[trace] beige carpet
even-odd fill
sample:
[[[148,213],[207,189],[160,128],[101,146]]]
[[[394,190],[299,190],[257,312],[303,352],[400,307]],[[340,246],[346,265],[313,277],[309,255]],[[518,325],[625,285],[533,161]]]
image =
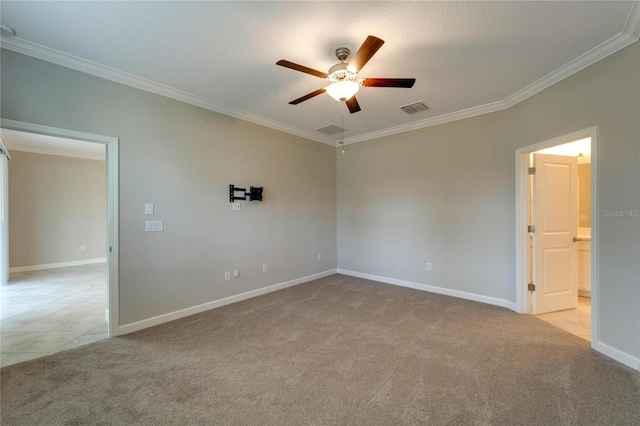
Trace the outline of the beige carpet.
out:
[[[339,275],[329,277],[118,338],[114,338],[1,369],[2,425],[102,424],[187,425],[360,425],[439,424],[464,425],[640,425],[640,374],[591,350],[586,342],[533,317],[520,315],[502,308]]]

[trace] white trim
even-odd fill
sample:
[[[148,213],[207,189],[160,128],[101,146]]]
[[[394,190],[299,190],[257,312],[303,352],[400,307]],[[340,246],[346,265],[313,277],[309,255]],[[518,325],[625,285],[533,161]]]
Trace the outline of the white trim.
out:
[[[600,299],[599,284],[600,280],[599,275],[599,243],[600,239],[599,188],[599,130],[597,126],[588,129],[591,135],[591,194],[591,288],[590,292],[591,302],[591,333],[592,347],[595,348],[593,342],[600,341]],[[640,7],[635,9],[640,11]]]
[[[640,30],[635,26],[640,26],[640,8],[636,2],[629,18],[627,27],[636,32],[630,34],[622,32],[529,85],[504,99],[499,101],[445,114],[406,124],[347,138],[343,141],[345,145],[361,142],[373,139],[442,124],[507,109],[519,103],[570,76],[633,43],[638,40]]]
[[[119,138],[94,134],[13,120],[0,118],[0,127],[9,129],[89,142],[106,144],[107,172],[107,211],[108,269],[109,327],[109,336],[116,335],[119,323],[119,220],[118,190],[119,186],[119,157],[118,152]]]
[[[636,39],[640,38],[640,1],[636,0],[633,5],[627,20],[625,27],[624,32],[632,37],[635,37]]]
[[[9,268],[10,273],[24,272],[42,270],[85,265],[103,263],[107,263],[107,257],[103,258],[98,258],[75,261],[61,262],[46,264],[33,265],[17,267]]]
[[[276,291],[307,282],[332,275],[337,272],[333,269],[281,283],[216,300],[176,311],[160,315],[118,327],[117,335],[121,335],[130,333],[172,321],[185,317],[206,311],[248,299]]]
[[[529,192],[528,183],[526,172],[529,165],[529,156],[520,150],[516,150],[516,180],[515,193],[516,213],[515,230],[516,242],[515,247],[516,251],[515,255],[516,265],[516,278],[515,282],[516,288],[516,300],[517,312],[523,314],[529,314],[529,301],[525,289],[528,283],[530,275],[529,264],[527,258],[529,239],[528,233],[524,232],[529,224],[529,220],[527,210],[520,207],[528,205]]]
[[[10,153],[7,147],[7,141],[8,143],[7,137],[0,127],[0,148],[5,154],[7,156],[8,160],[12,160],[11,159]]]
[[[216,102],[127,73],[72,55],[16,37],[5,37],[0,40],[0,47],[93,75],[99,77],[204,108],[209,110],[333,146],[340,146],[339,142],[312,132],[295,128],[255,114],[225,106]],[[502,100],[462,110],[452,112],[402,125],[354,136],[344,140],[344,144],[350,144],[433,126],[506,109],[530,97],[638,40],[640,36],[640,7],[637,0],[632,7],[623,31],[513,94]]]
[[[335,146],[336,141],[313,132],[310,132],[295,128],[261,116],[229,107],[193,94],[180,90],[103,65],[16,37],[9,38],[3,37],[0,42],[0,47],[99,77],[108,80],[153,93],[246,121],[322,143]]]
[[[529,263],[527,259],[529,255],[529,245],[527,227],[529,223],[528,213],[529,199],[529,193],[527,167],[529,166],[529,154],[539,150],[589,137],[591,138],[591,226],[592,231],[591,244],[591,319],[592,347],[596,349],[595,342],[599,340],[599,250],[598,180],[598,126],[588,128],[525,147],[516,150],[516,194],[515,198],[516,230],[516,275],[515,279],[517,312],[526,314],[530,313],[530,304],[529,293],[526,289],[529,276]]]
[[[504,105],[504,101],[498,101],[488,104],[482,105],[429,118],[393,127],[351,137],[345,138],[344,143],[346,145],[365,141],[378,138],[438,125],[502,110],[508,107]]]
[[[564,65],[538,80],[504,99],[502,102],[505,108],[511,107],[521,102],[547,88],[557,83],[591,65],[627,46],[638,40],[638,37],[631,36],[623,32],[615,36]]]
[[[38,148],[29,148],[17,147],[19,148],[12,147],[12,151],[16,151],[30,153],[58,156],[90,160],[101,161],[106,161],[105,155],[95,155],[72,152],[51,151],[47,150]]]
[[[119,140],[115,137],[112,141],[106,144],[107,172],[107,207],[108,251],[109,260],[108,277],[109,296],[108,308],[109,312],[108,327],[110,337],[116,335],[119,324],[119,212]]]
[[[338,269],[336,273],[370,280],[429,292],[439,294],[455,297],[498,306],[506,308],[511,310],[516,311],[516,305],[512,302],[502,299],[447,288],[423,284],[369,274],[342,269]]]
[[[610,346],[600,341],[596,341],[594,345],[592,345],[594,349],[603,354],[625,365],[638,371],[640,371],[640,359],[633,356]]]
[[[0,118],[0,127],[13,130],[57,137],[105,144],[113,143],[117,138],[65,129],[25,122],[18,121],[4,118]]]

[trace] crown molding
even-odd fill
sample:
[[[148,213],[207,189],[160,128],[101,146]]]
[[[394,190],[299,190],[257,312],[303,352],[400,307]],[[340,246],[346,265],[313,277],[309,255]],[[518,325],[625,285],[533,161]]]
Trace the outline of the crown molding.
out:
[[[624,31],[627,34],[636,39],[640,38],[640,1],[635,0],[626,23]]]
[[[198,96],[145,79],[34,43],[14,37],[10,38],[0,39],[0,47],[113,81],[190,104],[219,113],[332,146],[340,146],[339,142],[312,132],[302,130],[250,113],[225,106]],[[351,137],[344,139],[344,145],[351,144],[442,124],[506,109],[511,107],[625,47],[637,41],[640,37],[640,0],[635,0],[622,32],[531,84],[502,100],[409,123]]]
[[[624,31],[526,87],[511,95],[503,100],[418,121],[377,131],[351,137],[344,140],[345,145],[356,143],[446,123],[502,110],[507,109],[517,104],[606,57],[637,41],[640,37],[640,2],[635,1]]]
[[[627,46],[638,40],[638,37],[634,37],[624,32],[622,32],[596,47],[557,69],[535,82],[504,99],[505,107],[508,108],[515,105],[574,74],[591,65]]]
[[[229,116],[322,143],[335,146],[335,141],[318,135],[314,133],[295,128],[258,115],[228,107],[181,90],[176,89],[121,71],[31,42],[15,37],[10,38],[4,37],[0,41],[0,47],[19,53],[33,57],[102,78],[163,96]]]
[[[346,145],[365,141],[373,139],[425,128],[463,119],[498,111],[506,108],[503,104],[504,100],[492,103],[483,105],[449,113],[389,128],[344,139],[344,144]]]

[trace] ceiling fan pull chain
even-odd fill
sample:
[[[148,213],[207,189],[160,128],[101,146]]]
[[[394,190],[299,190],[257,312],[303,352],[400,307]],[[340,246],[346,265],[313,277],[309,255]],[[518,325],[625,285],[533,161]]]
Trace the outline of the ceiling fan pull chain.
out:
[[[341,148],[341,151],[343,155],[345,153],[344,142],[344,117],[343,113],[342,102],[339,107],[340,114],[340,118],[341,138],[340,142],[342,150]]]

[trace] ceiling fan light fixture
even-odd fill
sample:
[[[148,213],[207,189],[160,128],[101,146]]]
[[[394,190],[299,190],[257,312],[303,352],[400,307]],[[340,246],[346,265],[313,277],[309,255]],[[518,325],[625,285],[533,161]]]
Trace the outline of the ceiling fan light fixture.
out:
[[[345,101],[349,99],[355,95],[358,91],[361,85],[357,82],[346,80],[348,81],[337,81],[326,87],[326,91],[330,96],[339,101]]]

